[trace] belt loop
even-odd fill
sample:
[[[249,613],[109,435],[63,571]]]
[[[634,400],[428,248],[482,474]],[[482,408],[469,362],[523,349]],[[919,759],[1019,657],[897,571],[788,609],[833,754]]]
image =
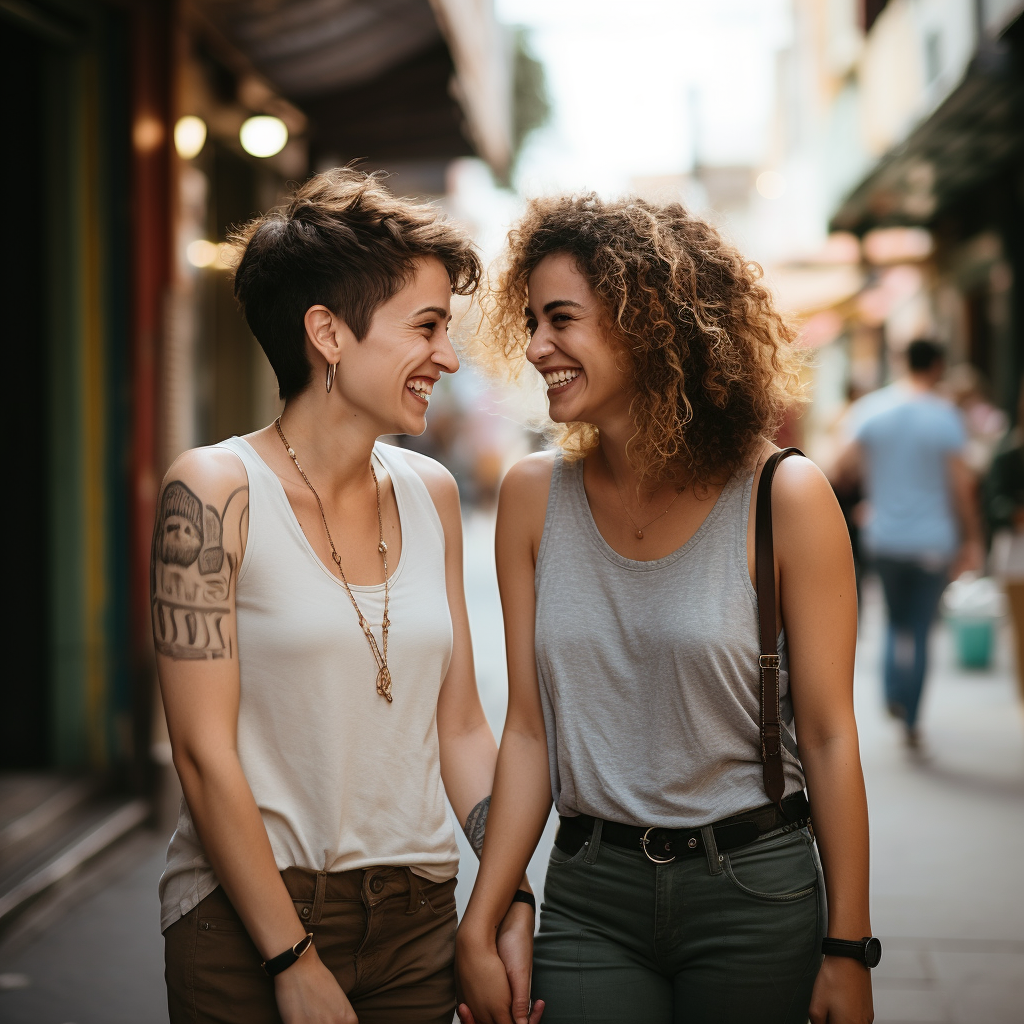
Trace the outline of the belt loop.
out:
[[[415,914],[425,902],[425,898],[421,896],[420,884],[418,876],[408,867],[403,868],[407,876],[409,888],[409,897],[407,915]]]
[[[709,825],[701,828],[701,833],[703,840],[709,868],[709,872],[712,876],[723,872],[722,858],[718,851],[713,827]]]
[[[596,862],[600,846],[604,820],[598,817],[595,821],[594,827],[589,842],[589,848],[584,858],[584,863],[592,865]]]
[[[327,874],[324,870],[316,872],[316,879],[314,899],[311,916],[309,922],[312,925],[320,924],[326,892],[326,878]]]

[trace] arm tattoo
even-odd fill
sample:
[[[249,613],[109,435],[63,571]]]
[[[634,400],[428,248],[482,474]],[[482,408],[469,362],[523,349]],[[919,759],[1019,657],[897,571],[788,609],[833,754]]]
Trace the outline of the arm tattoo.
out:
[[[224,548],[224,529],[230,508],[232,525],[240,528],[248,509],[248,487],[240,487],[231,493],[221,511],[203,502],[181,481],[175,480],[166,485],[161,499],[154,535],[151,569],[151,601],[154,636],[157,652],[176,660],[208,660],[233,657],[230,631],[222,630],[222,622],[230,613],[230,600],[236,577],[238,557]]]
[[[484,836],[491,797],[489,795],[479,801],[469,813],[463,828],[466,836],[471,846],[479,858],[482,854]]]

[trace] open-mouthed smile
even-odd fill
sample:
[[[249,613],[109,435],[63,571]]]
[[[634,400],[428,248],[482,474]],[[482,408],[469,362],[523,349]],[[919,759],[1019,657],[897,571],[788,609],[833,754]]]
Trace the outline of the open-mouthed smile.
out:
[[[432,393],[434,381],[428,378],[420,377],[409,379],[406,384],[406,389],[411,393],[413,397],[420,401],[426,406],[429,402],[429,397]]]
[[[549,395],[564,391],[581,375],[582,369],[571,367],[541,371],[547,387],[547,391]]]

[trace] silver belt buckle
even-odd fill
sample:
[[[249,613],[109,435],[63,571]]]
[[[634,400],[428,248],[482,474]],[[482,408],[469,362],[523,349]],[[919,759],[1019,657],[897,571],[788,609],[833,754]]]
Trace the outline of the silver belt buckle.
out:
[[[641,839],[641,844],[645,855],[652,863],[659,864],[665,864],[673,862],[676,858],[675,855],[667,858],[659,858],[652,856],[648,849],[649,839],[649,833],[660,827],[656,826],[651,826],[646,831]]]

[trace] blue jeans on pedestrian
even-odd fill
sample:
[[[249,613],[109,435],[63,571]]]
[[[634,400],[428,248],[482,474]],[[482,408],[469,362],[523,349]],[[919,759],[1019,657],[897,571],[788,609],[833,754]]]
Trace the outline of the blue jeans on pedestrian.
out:
[[[596,822],[591,838],[574,856],[552,849],[534,951],[533,999],[545,999],[544,1024],[806,1024],[813,985],[822,959],[820,947],[827,926],[822,874],[812,838],[807,828],[771,835],[731,851],[655,864],[641,851],[624,849],[601,842],[601,822]]]
[[[912,729],[916,724],[927,668],[927,651],[929,634],[937,613],[940,599],[948,580],[948,566],[926,566],[917,560],[878,556],[873,560],[882,584],[888,611],[888,623],[884,659],[884,683],[886,700],[889,705],[900,709],[908,728]]]

